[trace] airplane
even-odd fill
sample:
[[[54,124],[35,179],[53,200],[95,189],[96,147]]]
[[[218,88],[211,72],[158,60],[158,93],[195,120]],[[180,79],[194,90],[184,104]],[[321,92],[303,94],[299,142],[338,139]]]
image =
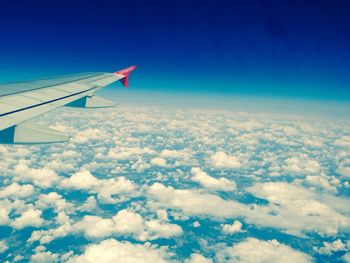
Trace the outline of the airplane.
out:
[[[43,79],[0,84],[0,144],[35,144],[60,143],[69,141],[70,136],[35,123],[31,120],[40,115],[64,106],[80,108],[103,108],[114,107],[115,103],[95,95],[95,92],[114,82],[119,81],[126,87],[128,87],[130,73],[136,69],[136,66],[131,66],[113,73],[98,72],[75,74]]]

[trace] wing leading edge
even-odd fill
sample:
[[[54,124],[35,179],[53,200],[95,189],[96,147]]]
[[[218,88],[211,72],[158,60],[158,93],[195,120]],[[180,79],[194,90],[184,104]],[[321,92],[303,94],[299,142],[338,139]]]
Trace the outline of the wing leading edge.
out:
[[[95,96],[95,92],[112,83],[117,81],[121,81],[123,85],[127,87],[130,73],[137,67],[134,66],[112,73],[86,73],[46,79],[0,84],[0,144],[38,144],[47,143],[64,142],[69,140],[69,136],[28,122],[33,118],[63,106],[86,108],[98,108],[111,107],[115,106],[114,102]]]

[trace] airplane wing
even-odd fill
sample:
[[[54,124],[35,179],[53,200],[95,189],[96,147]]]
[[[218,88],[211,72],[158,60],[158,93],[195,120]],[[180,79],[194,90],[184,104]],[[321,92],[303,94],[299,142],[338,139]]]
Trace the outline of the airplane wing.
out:
[[[132,66],[125,69],[112,73],[85,73],[44,79],[11,83],[0,84],[0,144],[35,144],[65,142],[69,140],[69,136],[39,125],[33,123],[31,119],[38,116],[63,106],[86,108],[97,108],[114,107],[115,103],[94,95],[96,91],[116,81],[121,81],[123,85],[127,87],[130,74],[137,66]]]

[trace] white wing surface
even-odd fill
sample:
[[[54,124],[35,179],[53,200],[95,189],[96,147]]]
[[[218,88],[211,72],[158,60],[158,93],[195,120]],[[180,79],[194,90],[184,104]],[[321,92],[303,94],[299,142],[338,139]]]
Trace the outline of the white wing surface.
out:
[[[128,81],[130,73],[137,67],[132,65],[131,67],[112,73],[85,73],[52,78],[12,83],[8,83],[0,84],[0,143],[5,144],[34,144],[47,143],[64,142],[69,140],[69,136],[40,126],[29,121],[33,118],[63,106],[86,108],[96,108],[113,107],[115,103],[94,95],[96,91],[110,84],[119,80],[124,86],[128,86]]]

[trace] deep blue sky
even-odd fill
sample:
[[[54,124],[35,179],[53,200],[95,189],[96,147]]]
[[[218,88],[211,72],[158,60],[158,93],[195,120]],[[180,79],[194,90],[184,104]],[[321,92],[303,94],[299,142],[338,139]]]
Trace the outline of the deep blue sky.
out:
[[[350,0],[321,1],[299,0],[195,1],[62,1],[1,1],[0,14],[0,80],[5,81],[89,71],[113,71],[135,63],[140,67],[131,82],[133,88],[164,90],[170,91],[215,92],[222,95],[235,94],[333,99],[350,100]]]

